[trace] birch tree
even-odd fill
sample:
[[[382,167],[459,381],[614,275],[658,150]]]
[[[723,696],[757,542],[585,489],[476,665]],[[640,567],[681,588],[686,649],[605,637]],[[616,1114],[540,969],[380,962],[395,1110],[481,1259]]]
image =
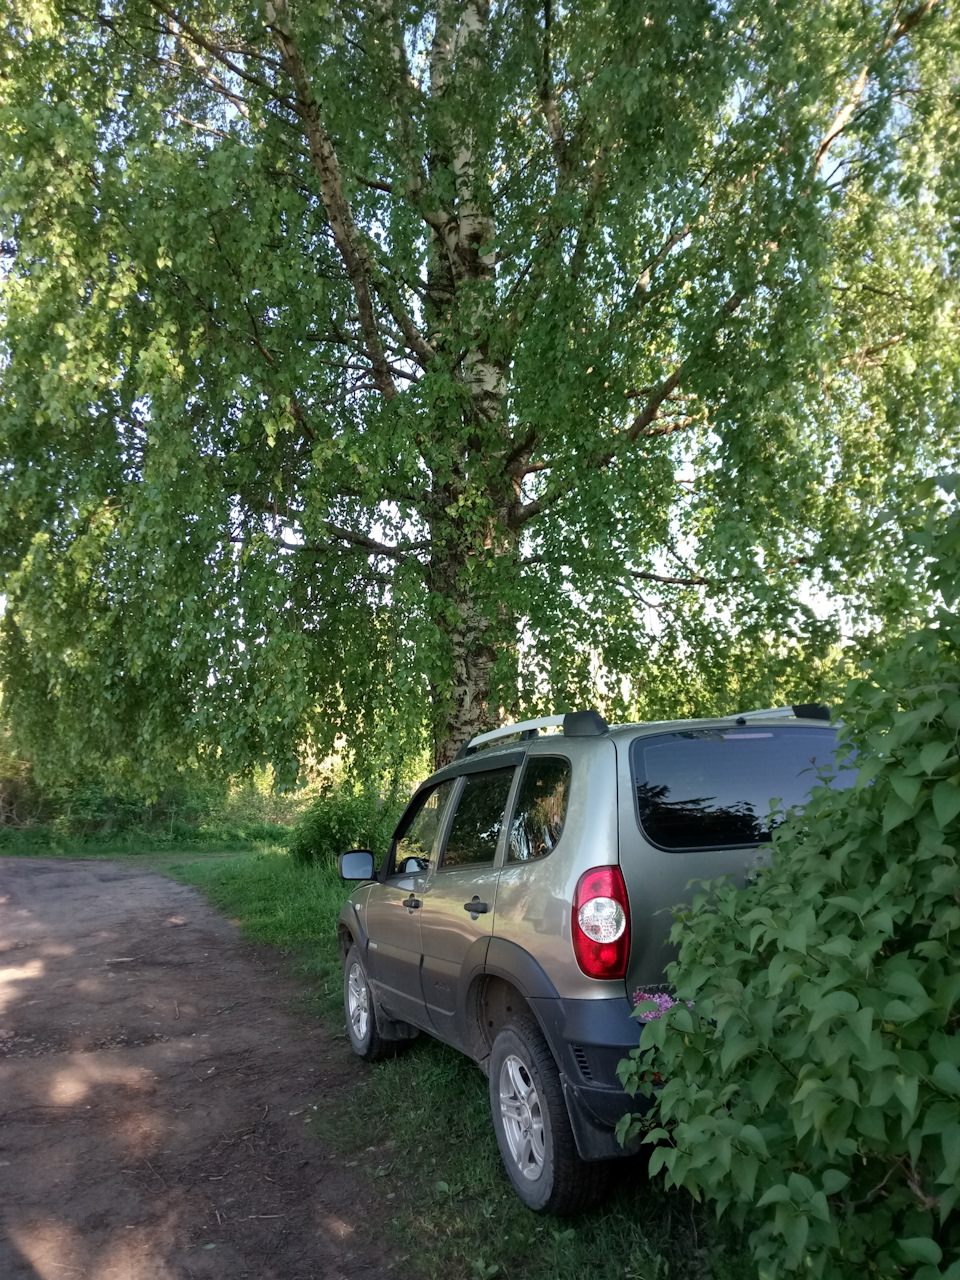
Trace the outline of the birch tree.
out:
[[[2,552],[7,594],[0,678],[21,736],[39,759],[67,772],[94,761],[142,779],[198,755],[233,770],[267,758],[290,780],[307,750],[325,751],[339,732],[383,755],[427,740],[437,764],[506,715],[603,699],[613,714],[731,710],[740,696],[816,695],[825,656],[843,633],[901,625],[923,591],[905,572],[904,531],[932,500],[926,478],[957,463],[958,19],[947,1],[797,0],[514,0],[330,0],[13,0],[3,21],[2,120]]]

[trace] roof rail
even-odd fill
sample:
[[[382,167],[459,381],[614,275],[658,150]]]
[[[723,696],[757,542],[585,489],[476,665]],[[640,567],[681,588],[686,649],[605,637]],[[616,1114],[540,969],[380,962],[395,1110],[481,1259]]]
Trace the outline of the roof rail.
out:
[[[537,737],[540,729],[562,726],[565,736],[600,736],[608,731],[608,724],[599,713],[592,709],[558,715],[548,716],[522,721],[477,735],[461,747],[455,759],[461,759],[475,752],[477,748],[501,738],[519,736],[521,741]]]
[[[831,713],[829,707],[824,704],[814,703],[805,703],[784,707],[780,707],[736,713],[728,718],[746,722],[751,720],[773,718],[802,718],[829,721]]]

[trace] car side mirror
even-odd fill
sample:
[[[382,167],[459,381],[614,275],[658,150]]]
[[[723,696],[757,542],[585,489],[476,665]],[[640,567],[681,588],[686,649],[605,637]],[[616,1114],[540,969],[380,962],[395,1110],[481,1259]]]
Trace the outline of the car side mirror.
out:
[[[376,879],[375,857],[372,851],[364,849],[355,849],[339,854],[339,873],[342,879],[349,881],[364,881]]]

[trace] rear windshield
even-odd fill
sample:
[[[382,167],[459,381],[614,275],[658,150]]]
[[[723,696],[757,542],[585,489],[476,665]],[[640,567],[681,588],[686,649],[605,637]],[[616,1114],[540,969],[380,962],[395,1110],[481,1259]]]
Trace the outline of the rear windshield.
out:
[[[781,810],[804,804],[823,773],[833,773],[837,734],[830,728],[777,726],[680,731],[635,739],[631,746],[631,761],[640,827],[652,843],[669,850],[750,845],[771,840],[771,832],[783,816],[771,817],[771,802]],[[857,770],[845,769],[829,783],[838,790],[853,784]]]

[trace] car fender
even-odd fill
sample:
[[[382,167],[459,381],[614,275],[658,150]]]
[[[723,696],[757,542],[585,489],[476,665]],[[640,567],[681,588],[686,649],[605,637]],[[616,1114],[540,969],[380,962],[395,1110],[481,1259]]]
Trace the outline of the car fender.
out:
[[[494,936],[490,941],[486,957],[485,972],[489,975],[501,977],[514,984],[527,1001],[542,999],[559,1000],[559,994],[551,980],[537,960],[516,943]]]
[[[369,940],[356,905],[349,899],[344,905],[339,915],[337,929],[340,942],[341,958],[344,958],[349,945],[344,947],[344,931],[347,931],[360,951],[362,958],[366,956]]]

